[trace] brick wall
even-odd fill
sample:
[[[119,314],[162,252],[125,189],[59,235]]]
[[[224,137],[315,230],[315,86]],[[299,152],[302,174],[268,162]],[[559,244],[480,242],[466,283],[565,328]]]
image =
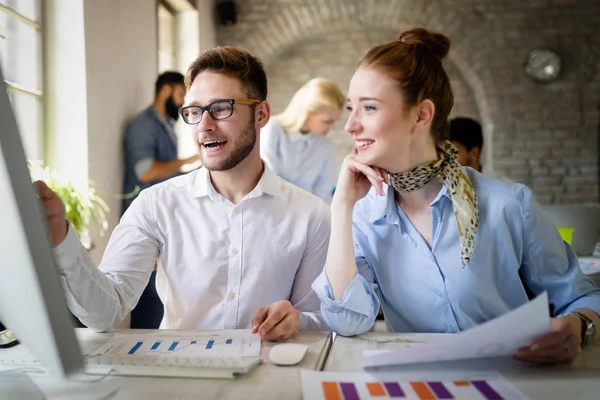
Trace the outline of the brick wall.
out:
[[[269,74],[269,99],[275,112],[281,111],[295,90],[311,77],[320,76],[334,80],[346,91],[356,63],[369,47],[394,39],[401,30],[418,26],[442,32],[452,40],[452,49],[445,63],[456,97],[453,115],[470,116],[481,120],[485,133],[484,164],[487,171],[506,176],[531,186],[541,202],[573,203],[599,201],[598,159],[600,119],[600,2],[595,0],[439,0],[420,1],[415,0],[238,0],[238,24],[228,27],[218,27],[217,43],[243,47],[264,60]],[[521,72],[525,58],[534,47],[550,47],[563,57],[564,72],[558,81],[545,85],[534,84]],[[340,120],[331,136],[337,150],[338,161],[350,151],[351,143]]]

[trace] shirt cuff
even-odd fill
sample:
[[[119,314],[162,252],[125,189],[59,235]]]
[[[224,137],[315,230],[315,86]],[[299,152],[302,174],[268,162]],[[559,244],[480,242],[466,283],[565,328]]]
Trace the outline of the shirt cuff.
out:
[[[303,332],[306,331],[317,331],[322,330],[323,325],[319,317],[320,317],[319,312],[300,312],[300,321],[301,325],[300,326],[299,331]]]
[[[324,270],[313,283],[312,288],[317,294],[322,304],[323,309],[332,313],[338,313],[344,311],[350,311],[368,317],[372,317],[374,308],[373,301],[378,301],[374,297],[373,292],[369,285],[362,275],[356,273],[352,280],[348,285],[341,300],[337,301],[335,300],[325,271]]]
[[[81,257],[82,252],[86,251],[81,242],[72,224],[69,223],[66,237],[59,245],[53,248],[53,252],[60,271],[67,271],[76,267]]]
[[[562,314],[567,314],[578,309],[588,309],[596,313],[600,318],[600,289],[595,289],[580,297],[571,303],[565,310]]]
[[[144,158],[136,163],[134,167],[134,169],[137,179],[140,180],[148,171],[151,167],[154,161],[152,158]]]

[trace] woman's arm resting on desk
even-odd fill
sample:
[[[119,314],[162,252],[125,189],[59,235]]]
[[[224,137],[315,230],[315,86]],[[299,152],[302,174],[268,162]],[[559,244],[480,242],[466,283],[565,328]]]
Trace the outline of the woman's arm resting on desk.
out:
[[[342,335],[349,336],[366,332],[373,326],[379,306],[374,279],[367,263],[354,245],[352,226],[352,214],[356,202],[367,194],[373,185],[379,194],[383,194],[382,184],[387,178],[383,171],[373,169],[357,161],[353,153],[346,157],[342,166],[331,208],[331,234],[325,270],[313,284],[313,288],[321,300],[321,308],[324,319],[333,330]],[[367,283],[363,274],[369,278]],[[359,259],[361,265],[356,265]]]
[[[331,235],[325,270],[333,293],[334,300],[341,300],[345,291],[357,272],[352,235],[352,215],[356,202],[366,196],[372,186],[376,188],[378,194],[383,194],[383,184],[387,179],[387,174],[378,169],[374,169],[359,162],[354,154],[349,154],[342,165],[331,207]]]
[[[528,188],[523,188],[524,251],[522,268],[525,282],[536,295],[547,290],[550,301],[559,317],[551,319],[550,334],[537,340],[517,353],[516,358],[526,361],[541,363],[569,363],[574,361],[581,352],[583,319],[570,313],[579,312],[591,320],[596,327],[596,338],[598,338],[598,327],[600,323],[600,289],[595,288],[593,282],[580,271],[578,258],[569,245],[563,242],[554,225],[544,213]]]

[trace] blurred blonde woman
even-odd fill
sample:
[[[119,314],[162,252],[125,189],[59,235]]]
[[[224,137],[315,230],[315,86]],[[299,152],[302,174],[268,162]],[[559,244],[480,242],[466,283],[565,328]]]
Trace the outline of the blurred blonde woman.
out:
[[[260,142],[261,156],[269,168],[284,179],[302,188],[311,192],[330,204],[336,181],[335,155],[332,144],[326,136],[340,117],[345,103],[345,97],[337,85],[329,80],[315,77],[303,85],[293,96],[285,111],[272,117],[270,122],[261,130]]]

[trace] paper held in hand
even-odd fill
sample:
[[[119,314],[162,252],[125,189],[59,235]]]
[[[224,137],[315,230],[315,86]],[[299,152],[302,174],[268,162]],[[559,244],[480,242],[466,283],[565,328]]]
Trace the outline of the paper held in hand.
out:
[[[363,368],[429,362],[514,355],[519,348],[529,345],[533,340],[548,334],[550,330],[550,319],[547,293],[546,291],[528,303],[506,314],[462,332],[430,340],[425,343],[414,343],[409,347],[398,350],[366,350],[363,354],[363,359],[361,364]]]

